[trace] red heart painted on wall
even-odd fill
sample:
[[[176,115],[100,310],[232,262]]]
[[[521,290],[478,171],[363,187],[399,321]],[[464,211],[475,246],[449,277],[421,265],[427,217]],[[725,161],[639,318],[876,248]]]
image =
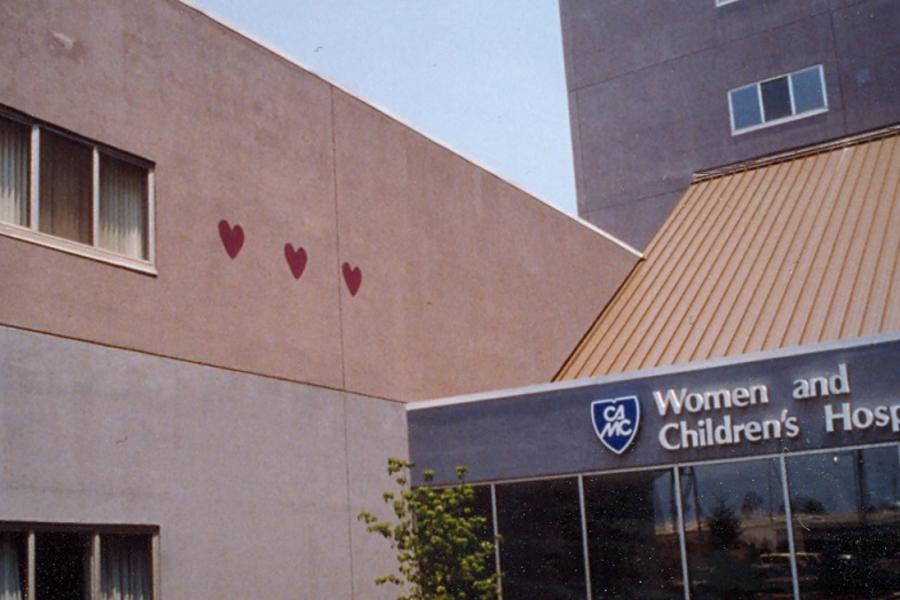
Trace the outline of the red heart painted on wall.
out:
[[[220,237],[227,254],[230,258],[234,259],[240,251],[244,242],[244,232],[240,225],[230,226],[227,220],[224,219],[219,222],[218,227]]]
[[[361,286],[362,278],[361,270],[357,267],[353,267],[345,261],[342,266],[342,271],[343,277],[351,296],[355,296]]]
[[[295,279],[299,279],[303,273],[307,263],[308,257],[304,247],[299,247],[295,250],[291,243],[286,243],[284,247],[284,254],[288,265]]]

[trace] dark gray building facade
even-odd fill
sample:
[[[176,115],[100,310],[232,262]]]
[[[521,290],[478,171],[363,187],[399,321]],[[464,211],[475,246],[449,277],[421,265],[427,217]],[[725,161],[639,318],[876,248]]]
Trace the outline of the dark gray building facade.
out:
[[[580,215],[634,246],[644,248],[685,189],[693,173],[900,122],[900,3],[895,0],[612,0],[561,0],[560,4]],[[814,100],[808,101],[810,81]]]

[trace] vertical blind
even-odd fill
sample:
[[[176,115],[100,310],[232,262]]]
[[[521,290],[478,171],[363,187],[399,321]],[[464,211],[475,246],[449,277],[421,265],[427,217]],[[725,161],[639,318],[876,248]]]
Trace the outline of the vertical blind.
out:
[[[40,147],[39,230],[50,234],[88,244],[92,244],[92,150],[90,146],[80,144],[42,129]]]
[[[106,249],[135,258],[146,258],[146,218],[147,174],[145,170],[139,167],[105,155],[101,155],[100,170],[100,190],[99,245]]]
[[[23,600],[22,569],[19,561],[18,552],[15,536],[11,533],[0,533],[0,600]]]
[[[0,117],[0,221],[24,226],[28,225],[30,145],[30,127]]]
[[[149,541],[146,536],[130,535],[102,535],[101,540],[101,600],[150,600],[151,584],[150,553]]]

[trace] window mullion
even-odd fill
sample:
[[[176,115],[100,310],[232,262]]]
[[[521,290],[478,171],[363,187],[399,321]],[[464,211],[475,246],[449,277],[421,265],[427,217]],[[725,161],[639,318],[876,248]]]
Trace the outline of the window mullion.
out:
[[[150,542],[151,544],[150,561],[151,571],[151,600],[159,600],[160,596],[161,577],[160,572],[160,546],[159,531],[152,534]]]
[[[99,224],[100,220],[99,216],[100,204],[100,159],[99,152],[96,146],[92,146],[92,221],[91,225],[92,237],[92,245],[95,247],[99,246]]]
[[[759,103],[761,119],[761,123],[765,123],[767,121],[765,113],[765,104],[764,106],[761,90],[761,83],[758,83],[754,86],[756,87],[758,103]]]
[[[29,214],[28,226],[33,230],[39,230],[39,207],[40,179],[39,175],[40,153],[40,128],[36,125],[32,125],[31,132],[30,157]]]
[[[27,532],[26,545],[26,591],[28,600],[33,600],[36,596],[36,545],[35,532],[31,530]]]
[[[787,76],[791,114],[792,116],[797,114],[795,103],[793,85],[793,79],[792,74]]]
[[[90,600],[100,600],[101,596],[101,541],[99,533],[95,532],[91,536],[90,554],[89,561],[89,594]]]

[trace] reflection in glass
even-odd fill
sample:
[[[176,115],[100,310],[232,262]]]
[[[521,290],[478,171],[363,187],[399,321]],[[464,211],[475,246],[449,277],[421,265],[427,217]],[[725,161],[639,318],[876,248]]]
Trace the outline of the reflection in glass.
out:
[[[900,592],[900,467],[898,463],[899,446],[886,447],[828,453],[787,458],[787,464],[801,595],[805,598],[839,597],[843,600],[859,599],[896,598]]]
[[[748,86],[732,91],[730,95],[734,125],[734,129],[737,130],[760,124],[762,122],[757,85]]]
[[[683,598],[684,593],[677,523],[673,473],[670,469],[588,477],[584,479],[586,513],[593,599],[646,599]]]
[[[498,527],[501,536],[500,553],[503,596],[504,600],[545,600],[582,599],[586,596],[579,502],[576,478],[496,485]]]
[[[792,598],[792,582],[779,463],[774,458],[712,465],[688,467],[680,469],[685,531],[692,599],[727,599]]]
[[[478,540],[494,542],[494,532],[491,490],[489,485],[473,486],[474,496],[472,507],[473,514],[485,518],[484,526],[478,532]],[[495,555],[492,553],[488,563],[488,573],[494,573],[496,570],[496,564]]]

